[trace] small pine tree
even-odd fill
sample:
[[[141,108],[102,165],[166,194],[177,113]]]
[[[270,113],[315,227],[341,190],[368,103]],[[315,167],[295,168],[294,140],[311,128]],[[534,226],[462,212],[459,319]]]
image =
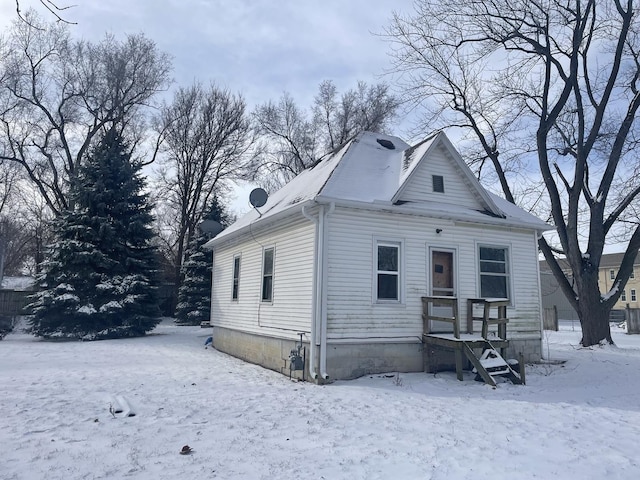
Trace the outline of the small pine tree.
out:
[[[210,320],[211,291],[212,281],[211,277],[212,259],[212,252],[203,248],[204,244],[211,238],[210,234],[201,231],[190,242],[185,255],[185,260],[182,266],[182,281],[178,291],[178,302],[176,308],[176,315],[177,323],[183,325],[198,325],[202,322]],[[228,225],[230,219],[216,198],[214,199],[208,214],[204,219],[217,221],[224,227]]]
[[[133,161],[120,134],[113,129],[107,132],[89,156],[84,166],[79,169],[76,181],[72,184],[70,197],[74,207],[55,220],[56,242],[52,247],[49,258],[43,265],[43,273],[40,279],[45,289],[37,294],[32,309],[31,331],[38,336],[92,339],[113,338],[142,335],[155,327],[159,321],[156,280],[157,266],[156,250],[151,244],[153,237],[151,207],[144,192],[144,181],[140,175],[140,164]]]

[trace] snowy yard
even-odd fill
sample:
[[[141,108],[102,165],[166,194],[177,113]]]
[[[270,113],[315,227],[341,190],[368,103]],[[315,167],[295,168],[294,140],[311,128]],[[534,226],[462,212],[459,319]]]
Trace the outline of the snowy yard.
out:
[[[563,365],[529,365],[525,387],[502,383],[495,389],[473,381],[470,373],[464,382],[457,382],[454,373],[428,374],[375,375],[325,386],[291,382],[286,377],[203,347],[210,330],[193,327],[176,327],[167,321],[146,338],[93,342],[45,342],[21,333],[13,333],[0,343],[0,479],[12,479],[273,479],[296,478],[327,479],[640,479],[640,336],[628,336],[618,330],[613,335],[619,346],[578,350],[579,333],[567,325],[563,331],[545,335],[545,349],[553,360],[567,360]],[[111,416],[108,399],[122,394],[136,413],[134,417]],[[185,444],[195,450],[189,455],[178,454]]]

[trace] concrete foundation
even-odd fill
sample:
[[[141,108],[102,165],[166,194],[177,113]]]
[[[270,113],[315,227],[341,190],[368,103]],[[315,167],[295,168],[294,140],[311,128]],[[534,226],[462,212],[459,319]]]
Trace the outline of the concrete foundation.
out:
[[[425,346],[424,365],[424,371],[430,373],[435,373],[441,371],[455,371],[455,356],[453,350],[441,348],[434,346]],[[509,346],[506,353],[506,359],[514,359],[518,360],[522,353],[525,363],[538,363],[542,358],[542,344],[541,340],[531,339],[515,339],[509,341]],[[466,369],[471,369],[470,363],[463,356],[463,361]],[[474,352],[478,355],[482,354],[479,349]]]
[[[390,343],[350,344],[339,343],[341,344],[328,344],[327,349],[327,372],[331,379],[352,379],[371,374],[390,372],[418,372],[423,371],[423,345],[419,343]]]
[[[289,356],[292,349],[296,349],[298,342],[288,339],[282,339],[252,334],[218,327],[213,327],[213,346],[218,350],[251,363],[260,365],[288,376],[291,372],[292,378],[303,379],[303,370],[290,370]],[[306,380],[308,375],[308,363],[309,349],[308,343],[303,345],[306,349],[306,358],[304,375]]]
[[[327,370],[329,381],[351,379],[370,374],[400,371],[401,372],[418,372],[423,371],[422,343],[389,343],[357,344],[341,343],[327,345]],[[218,350],[251,363],[257,364],[288,376],[290,372],[289,367],[289,355],[292,349],[296,348],[296,342],[288,339],[281,339],[242,332],[214,326],[213,333],[213,346]],[[308,376],[309,358],[309,346],[307,342],[306,346],[305,380],[310,380]],[[302,379],[302,371],[293,370],[292,378]],[[325,381],[321,379],[317,379],[318,384]]]
[[[330,381],[352,379],[366,375],[390,372],[434,372],[455,369],[453,351],[439,349],[427,352],[422,343],[390,343],[329,343],[327,347],[327,371]],[[283,339],[247,333],[218,327],[213,328],[213,346],[218,350],[251,363],[257,364],[288,376],[290,372],[289,356],[291,351],[296,348],[297,342],[290,339]],[[519,358],[519,353],[523,354],[526,362],[538,362],[541,358],[542,341],[534,339],[515,339],[510,341],[506,358]],[[308,381],[309,346],[307,342],[304,378]],[[303,379],[303,370],[292,370],[292,378]],[[324,382],[321,378],[318,383]]]

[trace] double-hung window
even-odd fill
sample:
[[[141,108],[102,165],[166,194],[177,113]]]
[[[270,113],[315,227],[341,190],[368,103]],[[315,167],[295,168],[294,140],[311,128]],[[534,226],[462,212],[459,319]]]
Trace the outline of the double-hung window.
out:
[[[620,300],[624,302],[625,300],[626,302],[626,292],[627,291],[623,290],[620,297]]]
[[[636,291],[635,289],[631,289],[630,291],[631,297],[631,301],[633,302],[637,301]]]
[[[266,302],[273,302],[273,290],[274,268],[274,263],[275,249],[273,247],[263,249],[262,276],[261,301]]]
[[[239,297],[239,287],[240,265],[240,256],[236,255],[233,259],[233,272],[232,295],[232,300],[237,301]]]
[[[510,298],[510,277],[508,248],[504,247],[486,246],[479,246],[480,297],[484,298]]]
[[[400,269],[401,263],[401,244],[394,242],[386,242],[378,241],[376,244],[376,263],[377,267],[375,280],[376,286],[376,300],[380,302],[401,302],[401,273]]]
[[[610,271],[609,269],[609,275],[611,280],[615,280],[615,270],[611,269]]]

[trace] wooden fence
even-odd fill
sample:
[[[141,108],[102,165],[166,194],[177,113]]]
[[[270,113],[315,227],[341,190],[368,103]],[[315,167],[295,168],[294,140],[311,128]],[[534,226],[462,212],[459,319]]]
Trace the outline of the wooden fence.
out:
[[[35,292],[29,291],[0,290],[0,316],[12,317],[24,314],[23,308],[33,301],[29,298]]]
[[[557,308],[558,307],[554,306],[550,308],[544,308],[543,317],[543,330],[551,330],[558,331],[558,317]]]
[[[636,308],[626,308],[625,313],[626,313],[625,318],[627,326],[627,334],[640,334],[640,309]]]

